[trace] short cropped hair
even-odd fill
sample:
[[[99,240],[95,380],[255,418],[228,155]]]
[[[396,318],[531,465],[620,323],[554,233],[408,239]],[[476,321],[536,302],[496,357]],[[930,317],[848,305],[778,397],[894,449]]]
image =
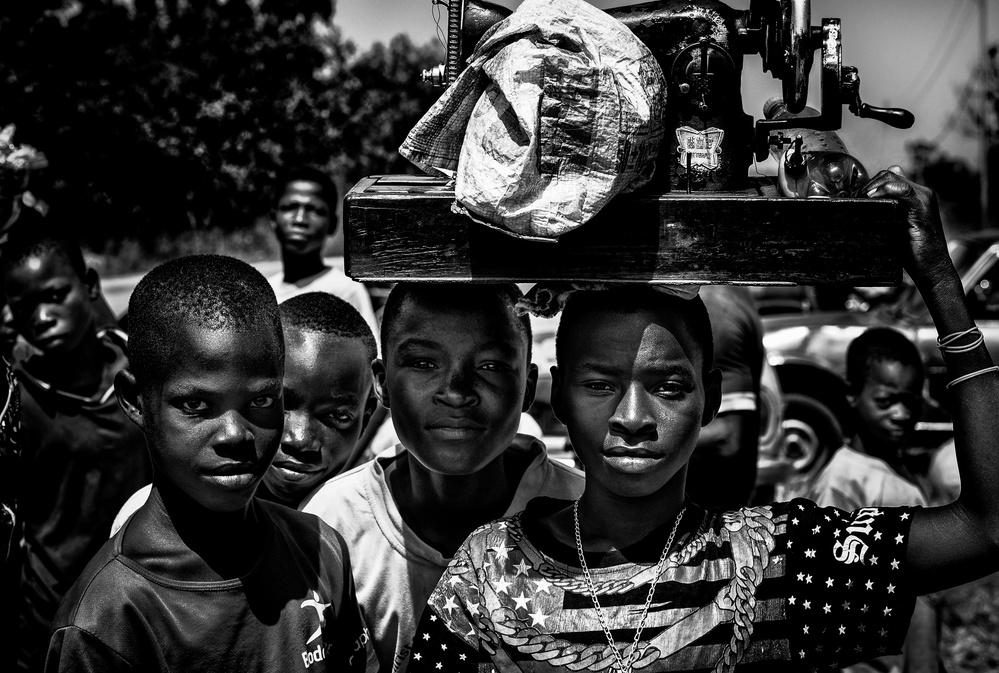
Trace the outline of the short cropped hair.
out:
[[[4,273],[21,265],[30,257],[52,252],[61,257],[67,262],[82,281],[86,279],[87,267],[79,241],[71,232],[68,224],[53,214],[43,216],[33,210],[24,210],[11,230],[0,254],[0,267]]]
[[[308,292],[288,299],[279,305],[280,316],[285,330],[294,328],[304,331],[320,333],[346,339],[360,339],[366,349],[369,362],[377,357],[377,347],[374,336],[369,326],[355,307],[341,298],[326,292]]]
[[[897,362],[905,366],[914,367],[918,372],[921,380],[925,374],[922,359],[915,345],[901,332],[889,327],[875,327],[867,330],[849,343],[846,356],[847,372],[847,380],[850,391],[855,394],[860,392],[863,388],[873,365],[880,362]]]
[[[129,300],[129,366],[142,389],[162,380],[176,349],[176,334],[183,325],[205,329],[243,332],[262,328],[273,332],[278,355],[283,363],[284,347],[282,328],[277,304],[273,290],[261,273],[248,264],[235,258],[219,255],[193,255],[172,260],[155,267],[137,284]]]
[[[616,288],[608,290],[580,291],[573,292],[569,297],[562,312],[556,335],[556,362],[560,367],[564,357],[563,334],[586,328],[580,324],[583,316],[588,312],[604,310],[622,314],[630,314],[645,310],[661,311],[679,316],[689,328],[691,337],[701,346],[702,360],[702,376],[706,377],[713,367],[714,343],[708,312],[700,296],[686,299],[655,290],[648,287],[638,286],[631,288]]]
[[[515,306],[523,294],[515,283],[482,284],[478,283],[434,283],[402,282],[394,286],[387,299],[383,311],[381,326],[381,340],[384,354],[389,352],[389,345],[395,338],[400,315],[407,301],[418,301],[423,300],[452,307],[477,307],[485,304],[484,300],[497,299],[508,309],[512,325],[522,335],[526,342],[527,364],[531,365],[532,357],[533,337],[529,316],[516,314]]]
[[[319,188],[319,194],[330,210],[331,218],[336,212],[339,197],[339,193],[335,184],[327,173],[314,166],[302,164],[293,166],[279,173],[275,186],[273,197],[273,204],[275,208],[283,196],[289,184],[300,181],[315,183]]]

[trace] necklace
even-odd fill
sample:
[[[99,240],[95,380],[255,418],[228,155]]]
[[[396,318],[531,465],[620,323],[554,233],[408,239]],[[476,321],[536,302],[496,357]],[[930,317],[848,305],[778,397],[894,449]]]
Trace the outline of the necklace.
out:
[[[579,498],[573,506],[574,529],[576,545],[585,583],[596,610],[598,618],[605,636],[617,662],[617,668],[620,673],[632,673],[634,661],[640,660],[648,646],[638,653],[637,649],[653,598],[654,592],[664,568],[667,557],[680,523],[685,512],[685,506],[681,509],[657,564],[655,574],[650,586],[641,617],[633,639],[631,651],[626,662],[616,645],[610,630],[604,618],[595,587],[585,560],[581,539],[578,512]]]

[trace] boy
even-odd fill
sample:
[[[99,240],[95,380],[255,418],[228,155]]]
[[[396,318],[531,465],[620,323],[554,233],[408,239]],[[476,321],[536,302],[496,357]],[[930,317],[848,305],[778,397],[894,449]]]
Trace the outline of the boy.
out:
[[[283,271],[268,278],[279,303],[293,296],[311,291],[321,291],[336,295],[351,304],[358,310],[373,332],[378,330],[370,298],[363,284],[351,280],[339,268],[326,266],[322,255],[323,247],[327,237],[334,234],[337,228],[336,211],[338,196],[336,187],[325,173],[310,166],[298,166],[289,170],[279,179],[274,208],[271,215],[271,224],[281,247]]]
[[[849,388],[848,400],[854,412],[856,432],[849,445],[840,448],[820,473],[806,496],[820,505],[850,510],[871,506],[929,505],[925,495],[903,462],[901,452],[910,442],[921,413],[924,376],[922,361],[916,348],[904,335],[891,328],[871,328],[850,342],[847,352],[847,381]]]
[[[54,220],[36,225],[13,230],[0,258],[4,286],[16,327],[36,352],[16,366],[22,404],[22,454],[18,480],[18,505],[23,528],[23,557],[21,571],[21,603],[17,641],[20,670],[41,671],[51,623],[61,599],[108,536],[114,514],[132,492],[151,478],[149,460],[141,433],[125,417],[114,398],[114,374],[127,365],[124,334],[112,329],[98,330],[95,306],[100,298],[98,274],[86,266],[79,246]]]
[[[410,670],[528,670],[535,671],[770,671],[788,664],[800,670],[824,670],[897,649],[905,633],[914,596],[989,573],[999,567],[999,498],[994,489],[999,470],[992,447],[999,425],[994,409],[999,392],[999,378],[966,310],[960,281],[949,259],[933,194],[887,170],[867,185],[868,197],[896,197],[907,215],[908,243],[902,261],[921,290],[940,332],[955,395],[955,427],[967,480],[958,503],[940,508],[864,508],[851,513],[802,500],[711,514],[684,500],[685,468],[701,427],[710,421],[719,405],[720,379],[711,362],[710,329],[702,302],[682,301],[649,289],[572,294],[565,306],[558,335],[553,402],[588,473],[585,494],[574,503],[539,499],[519,515],[481,527],[462,546],[433,594],[420,624]]]
[[[850,443],[838,450],[817,477],[805,497],[822,506],[831,506],[850,511],[864,507],[929,506],[928,498],[902,460],[902,451],[909,445],[922,409],[924,370],[918,350],[903,334],[891,328],[882,327],[868,329],[850,343],[846,355],[849,404],[854,411],[856,432]],[[915,605],[902,655],[885,656],[859,670],[937,671],[937,622],[935,610],[920,597]]]
[[[314,489],[331,477],[340,473],[350,457],[375,407],[371,363],[377,356],[375,337],[356,309],[342,299],[323,292],[310,292],[286,300],[279,306],[286,350],[283,390],[285,417],[281,444],[263,480],[261,496],[294,508]]]
[[[304,498],[321,483],[342,471],[350,459],[376,404],[370,364],[376,356],[376,344],[370,329],[355,308],[338,297],[322,292],[312,292],[291,298],[279,306],[285,342],[285,368],[283,386],[285,418],[281,444],[257,492],[257,496],[296,509]],[[131,496],[115,517],[110,534],[116,533],[149,496],[151,484]]]
[[[513,312],[521,292],[514,285],[400,284],[393,289],[385,306],[382,329],[383,358],[372,363],[380,402],[389,408],[401,444],[368,463],[327,482],[303,504],[302,511],[315,513],[342,532],[354,557],[365,559],[355,569],[358,596],[374,640],[381,671],[405,670],[417,620],[433,588],[462,540],[476,527],[497,517],[519,511],[535,496],[574,497],[583,490],[580,472],[549,460],[541,442],[517,433],[521,413],[531,407],[537,379],[537,367],[530,362],[531,336],[529,319]]]
[[[153,465],[153,488],[148,500],[94,558],[59,609],[46,662],[47,671],[217,671],[364,670],[367,638],[354,596],[346,548],[338,534],[314,518],[252,496],[277,450],[283,425],[282,386],[284,346],[277,304],[265,279],[249,265],[228,257],[206,255],[181,258],[156,267],[139,282],[129,302],[131,365],[116,376],[116,393],[124,412],[145,433]]]

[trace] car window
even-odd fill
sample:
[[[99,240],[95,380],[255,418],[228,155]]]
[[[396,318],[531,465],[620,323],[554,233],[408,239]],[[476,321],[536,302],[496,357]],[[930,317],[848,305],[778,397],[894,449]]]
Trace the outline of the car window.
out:
[[[971,286],[968,291],[968,301],[972,316],[977,320],[999,320],[999,291],[996,290],[999,283],[999,267],[994,258],[991,266],[975,285]]]

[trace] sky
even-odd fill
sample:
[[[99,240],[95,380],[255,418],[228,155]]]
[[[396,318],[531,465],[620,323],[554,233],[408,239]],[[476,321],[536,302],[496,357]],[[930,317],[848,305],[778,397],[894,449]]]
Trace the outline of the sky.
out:
[[[916,124],[909,130],[897,130],[873,120],[856,118],[844,107],[844,124],[839,133],[848,148],[872,173],[894,163],[906,165],[905,143],[916,139],[937,140],[948,154],[961,155],[975,168],[978,164],[977,141],[946,129],[962,88],[979,56],[980,2],[987,3],[988,41],[999,38],[999,3],[982,0],[812,0],[812,25],[821,25],[822,17],[839,17],[843,25],[843,64],[859,68],[861,100],[873,106],[906,108],[915,114]],[[396,33],[405,32],[418,44],[435,38],[432,0],[338,0],[333,23],[339,25],[344,36],[364,48],[377,41],[388,42]],[[781,93],[781,83],[762,71],[760,56],[752,55],[745,58],[743,77],[744,112],[760,118],[764,101]],[[808,104],[818,109],[819,51],[815,53]],[[623,0],[590,0],[601,8],[634,3]],[[737,9],[748,9],[749,0],[729,0],[726,4]],[[515,7],[519,0],[500,0],[500,4]],[[446,9],[441,10],[446,23]],[[771,171],[764,165],[761,172]]]

